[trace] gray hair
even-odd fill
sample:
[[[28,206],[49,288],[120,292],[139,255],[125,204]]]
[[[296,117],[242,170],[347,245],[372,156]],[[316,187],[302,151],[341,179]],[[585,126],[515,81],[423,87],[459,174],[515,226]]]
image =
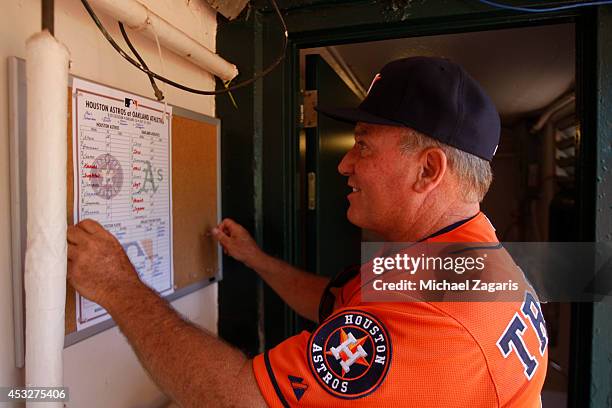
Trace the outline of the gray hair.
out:
[[[461,190],[463,193],[463,199],[467,202],[481,202],[488,191],[493,178],[491,167],[489,162],[476,156],[443,143],[412,129],[404,128],[402,130],[401,150],[405,153],[411,152],[417,149],[423,149],[432,147],[436,147],[442,149],[446,156],[449,170],[456,175],[461,185]]]

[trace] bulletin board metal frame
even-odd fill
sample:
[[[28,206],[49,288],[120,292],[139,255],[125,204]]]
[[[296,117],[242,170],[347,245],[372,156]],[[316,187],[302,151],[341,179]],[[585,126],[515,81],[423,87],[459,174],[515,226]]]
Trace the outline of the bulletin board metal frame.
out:
[[[11,263],[13,286],[13,310],[15,337],[15,365],[20,368],[24,366],[25,345],[24,288],[23,284],[24,264],[26,245],[27,196],[26,183],[26,126],[27,120],[25,59],[10,56],[7,60],[8,67],[9,95],[9,157],[10,179],[11,221],[11,234],[12,242]],[[172,106],[173,116],[211,125],[216,128],[216,223],[221,221],[222,202],[221,173],[221,120],[179,107]],[[166,300],[173,301],[221,280],[223,273],[223,260],[221,247],[217,245],[216,251],[217,261],[217,270],[213,275],[175,290],[172,294],[165,296]],[[115,326],[112,318],[87,328],[65,335],[64,347],[68,347],[78,342]],[[69,75],[69,88],[72,88],[74,76]],[[97,82],[82,78],[93,83]],[[141,95],[134,94],[149,99]]]

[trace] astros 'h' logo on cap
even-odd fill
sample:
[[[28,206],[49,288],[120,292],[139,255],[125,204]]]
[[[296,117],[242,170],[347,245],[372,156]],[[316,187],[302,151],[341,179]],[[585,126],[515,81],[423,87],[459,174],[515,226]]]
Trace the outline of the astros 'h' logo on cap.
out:
[[[311,337],[308,346],[309,364],[314,376],[325,390],[335,396],[348,399],[361,398],[373,392],[383,381],[389,368],[391,356],[391,343],[388,333],[380,321],[374,316],[366,312],[354,310],[345,310],[329,319],[316,330]]]

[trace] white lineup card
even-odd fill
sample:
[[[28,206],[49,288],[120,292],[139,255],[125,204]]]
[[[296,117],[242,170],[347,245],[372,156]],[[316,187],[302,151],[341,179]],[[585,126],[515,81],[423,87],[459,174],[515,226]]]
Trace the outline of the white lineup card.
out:
[[[72,96],[73,160],[74,166],[74,223],[90,218],[97,221],[114,235],[119,240],[142,280],[163,296],[173,292],[171,165],[171,107],[165,108],[165,104],[80,79],[74,78]],[[77,294],[76,303],[77,331],[111,318],[105,309]]]

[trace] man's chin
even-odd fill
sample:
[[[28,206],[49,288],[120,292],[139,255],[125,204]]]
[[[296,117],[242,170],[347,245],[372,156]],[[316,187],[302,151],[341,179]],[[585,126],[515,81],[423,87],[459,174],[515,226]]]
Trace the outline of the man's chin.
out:
[[[361,228],[365,228],[364,223],[364,221],[355,210],[350,207],[347,211],[347,218],[349,222],[356,226]]]

